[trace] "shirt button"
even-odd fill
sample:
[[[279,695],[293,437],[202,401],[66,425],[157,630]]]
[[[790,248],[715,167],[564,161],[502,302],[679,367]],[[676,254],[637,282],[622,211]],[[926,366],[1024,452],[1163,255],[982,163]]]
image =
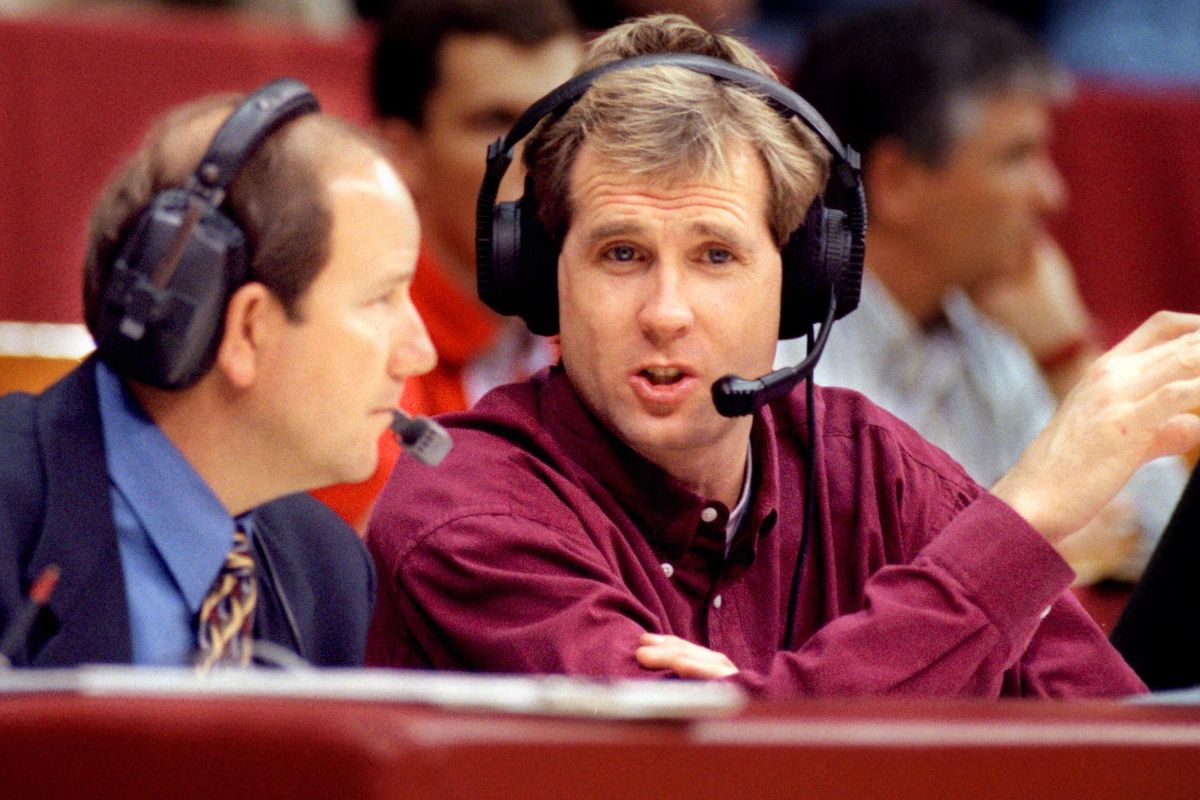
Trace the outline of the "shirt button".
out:
[[[669,563],[662,563],[661,568],[664,574],[668,579],[672,577],[674,573],[674,567]]]
[[[712,604],[715,609],[720,609],[722,605],[722,596],[718,594],[713,598]]]
[[[711,523],[717,519],[718,513],[716,509],[710,506],[703,509],[700,515],[702,521],[706,523]]]

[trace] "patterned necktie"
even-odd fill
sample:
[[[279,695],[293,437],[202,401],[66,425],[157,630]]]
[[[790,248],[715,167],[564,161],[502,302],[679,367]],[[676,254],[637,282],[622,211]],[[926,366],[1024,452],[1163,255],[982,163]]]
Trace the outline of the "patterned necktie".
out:
[[[221,570],[200,608],[198,632],[199,654],[197,670],[203,674],[216,664],[248,666],[252,655],[252,627],[257,594],[253,557],[246,534],[239,528],[234,532],[233,547],[227,555]]]

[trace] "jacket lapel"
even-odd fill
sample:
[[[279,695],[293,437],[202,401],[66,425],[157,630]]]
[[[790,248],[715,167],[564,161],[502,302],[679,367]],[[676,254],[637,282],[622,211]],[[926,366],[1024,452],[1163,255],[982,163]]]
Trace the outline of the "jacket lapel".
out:
[[[113,515],[95,380],[94,356],[36,399],[36,433],[44,461],[46,484],[42,535],[27,567],[27,579],[32,579],[48,564],[58,564],[61,574],[59,584],[30,640],[31,663],[40,666],[104,662],[128,663],[132,657],[126,597]]]

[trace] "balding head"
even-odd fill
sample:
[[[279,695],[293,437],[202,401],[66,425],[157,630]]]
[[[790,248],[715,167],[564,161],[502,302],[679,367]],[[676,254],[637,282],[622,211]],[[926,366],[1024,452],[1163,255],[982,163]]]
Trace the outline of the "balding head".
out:
[[[299,300],[327,260],[331,222],[324,185],[329,175],[382,155],[382,151],[369,136],[341,121],[323,114],[306,114],[276,129],[246,162],[231,185],[221,209],[243,228],[252,255],[247,278],[265,284],[292,316],[299,313]],[[217,131],[243,97],[225,93],[206,97],[171,110],[155,125],[136,154],[107,187],[96,206],[90,222],[84,270],[84,310],[88,328],[95,336],[102,302],[112,274],[113,263],[138,216],[157,192],[185,185]]]

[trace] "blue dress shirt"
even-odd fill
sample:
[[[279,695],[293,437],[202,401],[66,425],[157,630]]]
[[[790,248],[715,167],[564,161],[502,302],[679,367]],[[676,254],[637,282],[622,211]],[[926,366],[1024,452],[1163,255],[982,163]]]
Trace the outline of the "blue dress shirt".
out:
[[[196,647],[196,615],[232,547],[235,521],[198,473],[142,409],[115,373],[101,362],[96,371],[99,408],[110,481],[110,490],[129,613],[133,663],[151,665],[189,665]],[[249,523],[238,519],[249,536]]]

